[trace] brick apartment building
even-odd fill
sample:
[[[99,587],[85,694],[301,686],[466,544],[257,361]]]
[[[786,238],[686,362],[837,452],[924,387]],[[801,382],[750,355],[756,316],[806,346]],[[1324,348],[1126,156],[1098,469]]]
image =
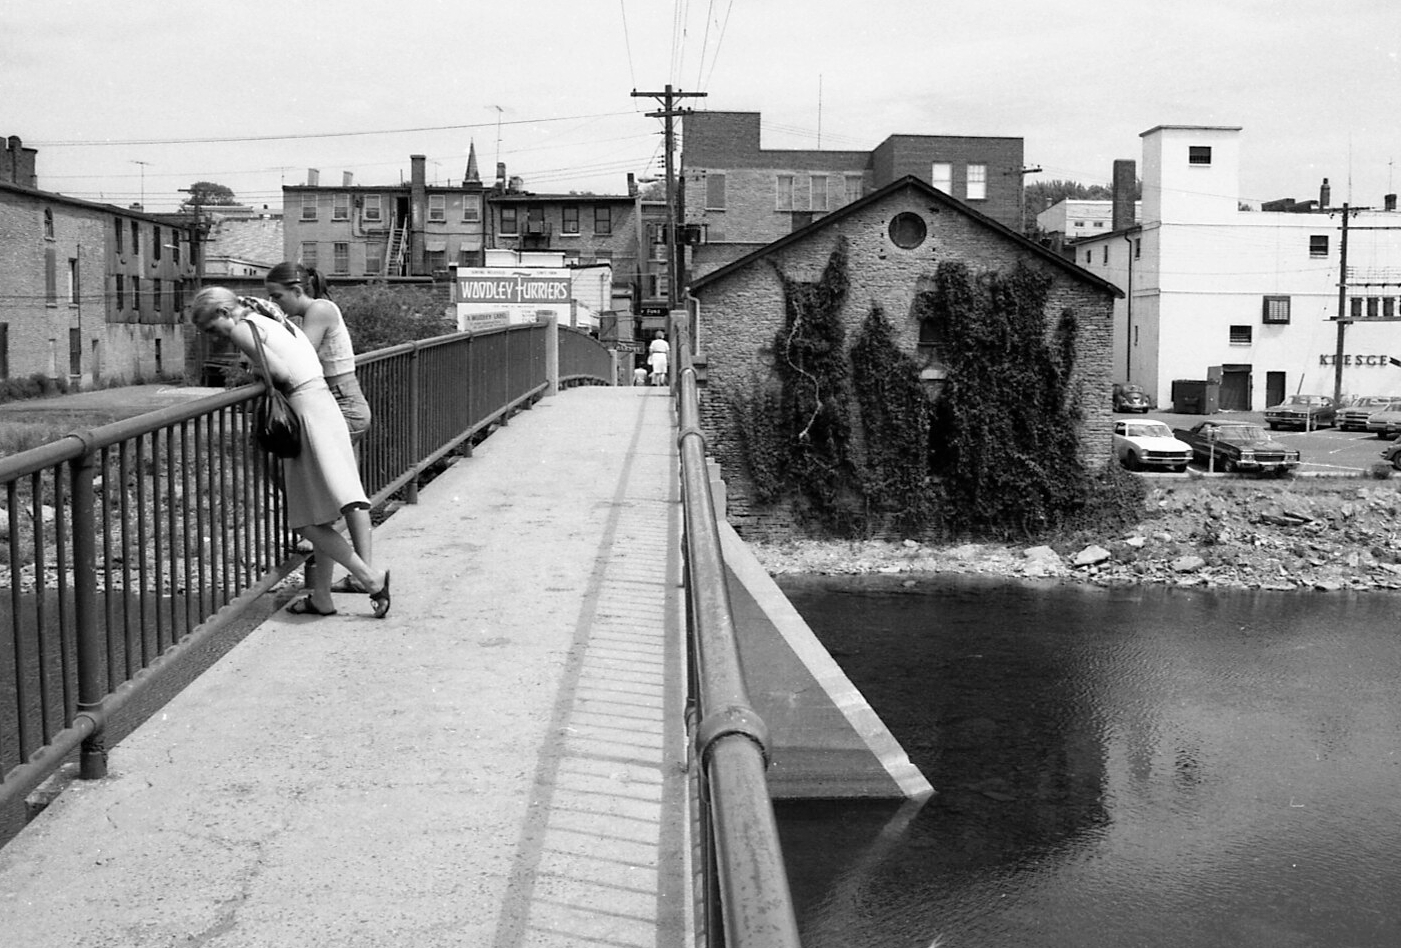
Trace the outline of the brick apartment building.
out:
[[[0,378],[20,378],[37,374],[84,387],[103,382],[175,375],[185,371],[187,334],[182,314],[195,278],[189,226],[168,218],[72,198],[38,189],[37,150],[24,147],[19,137],[9,137],[0,156]]]
[[[971,206],[984,216],[1017,231],[1021,225],[1023,142],[1022,138],[899,134],[890,136],[871,150],[776,150],[760,148],[761,114],[753,112],[697,111],[684,115],[680,178],[681,231],[692,246],[689,267],[692,278],[710,272],[898,180],[911,176]]]

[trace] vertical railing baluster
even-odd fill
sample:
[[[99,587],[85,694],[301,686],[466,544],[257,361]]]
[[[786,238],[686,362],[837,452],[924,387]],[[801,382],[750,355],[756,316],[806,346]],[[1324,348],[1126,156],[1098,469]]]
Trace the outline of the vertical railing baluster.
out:
[[[96,560],[97,556],[94,479],[94,460],[101,460],[105,474],[106,451],[94,452],[89,448],[70,464],[73,505],[73,562],[78,674],[78,713],[96,708],[110,689],[105,685],[111,671],[103,668],[104,640],[111,637],[99,635],[96,595],[98,578]],[[104,736],[100,732],[83,739],[80,755],[80,774],[85,779],[97,779],[107,775],[107,761]],[[110,649],[105,652],[110,663]],[[104,475],[104,495],[107,479]]]
[[[42,472],[36,471],[30,478],[33,529],[31,539],[34,575],[33,590],[35,617],[35,643],[38,666],[37,678],[41,743],[47,743],[52,735],[49,678],[52,669],[47,622],[45,568],[45,553],[44,498]]]

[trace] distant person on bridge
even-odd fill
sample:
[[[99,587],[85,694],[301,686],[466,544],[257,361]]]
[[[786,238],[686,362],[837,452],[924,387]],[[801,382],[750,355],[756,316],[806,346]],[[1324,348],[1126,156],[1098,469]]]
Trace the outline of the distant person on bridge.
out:
[[[646,367],[638,364],[633,371],[633,375],[632,386],[645,386],[648,382],[648,371]]]
[[[340,309],[331,299],[324,276],[317,270],[292,261],[284,261],[273,267],[264,279],[268,295],[301,328],[316,350],[327,383],[345,419],[358,460],[360,443],[371,424],[371,410],[355,375],[355,357],[351,338]],[[355,552],[366,562],[372,561],[372,524],[368,508],[356,508],[346,513],[347,526]],[[346,576],[331,587],[334,592],[361,593],[366,591],[353,576]]]
[[[669,345],[662,331],[658,330],[649,346],[649,353],[648,360],[651,367],[651,378],[654,386],[667,384]]]
[[[314,554],[324,563],[328,558],[344,566],[369,593],[375,617],[385,617],[391,605],[389,571],[377,572],[335,528],[335,521],[355,509],[369,509],[369,502],[362,486],[348,429],[325,380],[317,354],[307,336],[292,323],[256,312],[223,286],[200,289],[192,304],[193,323],[203,332],[226,338],[257,364],[259,347],[253,333],[262,338],[271,378],[265,381],[285,393],[301,423],[302,448],[298,457],[281,460],[288,524],[312,543]],[[287,606],[292,614],[335,615],[329,569],[317,569],[309,595]]]

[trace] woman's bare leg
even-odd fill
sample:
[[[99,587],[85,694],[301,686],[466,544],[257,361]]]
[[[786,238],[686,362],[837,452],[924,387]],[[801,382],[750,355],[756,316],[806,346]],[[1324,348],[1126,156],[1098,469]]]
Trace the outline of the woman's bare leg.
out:
[[[313,543],[318,559],[318,567],[315,571],[315,582],[317,588],[313,590],[313,603],[319,607],[329,608],[332,604],[330,596],[330,571],[326,559],[332,560],[346,568],[368,592],[378,591],[383,585],[383,573],[375,570],[357,554],[353,546],[330,523],[301,527],[301,533]],[[324,582],[324,593],[320,590]],[[324,599],[316,599],[321,594]]]

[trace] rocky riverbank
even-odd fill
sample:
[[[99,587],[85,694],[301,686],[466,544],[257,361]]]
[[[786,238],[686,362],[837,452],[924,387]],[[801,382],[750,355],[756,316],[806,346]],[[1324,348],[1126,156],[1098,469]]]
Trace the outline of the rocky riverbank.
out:
[[[1149,489],[1142,521],[1131,529],[1113,535],[1076,537],[1023,545],[988,543],[934,545],[915,541],[799,541],[751,546],[769,573],[886,574],[974,573],[1111,585],[1145,583],[1232,588],[1339,590],[1401,589],[1401,493],[1391,482],[1355,478],[1270,480],[1197,478],[1155,482]]]

